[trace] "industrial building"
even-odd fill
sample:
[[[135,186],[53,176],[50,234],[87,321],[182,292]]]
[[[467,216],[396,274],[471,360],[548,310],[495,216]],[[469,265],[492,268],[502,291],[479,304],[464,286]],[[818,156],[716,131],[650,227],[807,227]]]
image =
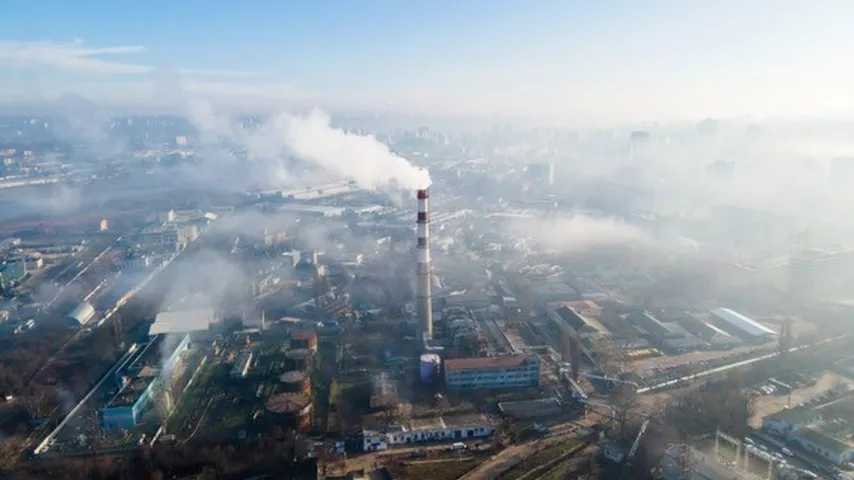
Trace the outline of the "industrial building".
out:
[[[728,308],[717,308],[711,312],[712,320],[716,322],[724,330],[731,333],[737,334],[743,337],[756,340],[765,339],[774,336],[775,332],[767,327],[746,316]]]
[[[801,447],[805,450],[822,457],[835,464],[843,464],[854,461],[854,422],[849,421],[854,413],[854,397],[848,395],[842,398],[817,406],[804,406],[787,409],[763,418],[763,429]]]
[[[547,305],[550,307],[549,313],[553,320],[558,325],[565,325],[571,327],[573,331],[583,338],[600,336],[609,334],[608,330],[599,321],[581,314],[571,305],[575,302],[552,302]]]
[[[539,385],[540,367],[539,357],[532,354],[516,354],[499,356],[451,359],[445,361],[445,379],[446,387],[450,390],[464,390],[529,387]]]
[[[95,310],[93,306],[88,302],[84,301],[78,305],[69,313],[68,317],[80,325],[86,325],[95,315]]]
[[[462,414],[451,416],[417,419],[411,419],[405,424],[394,425],[381,431],[365,429],[362,433],[362,446],[364,451],[375,451],[384,450],[394,446],[426,442],[459,441],[468,439],[488,437],[494,433],[496,427],[486,416],[479,414]]]
[[[159,365],[163,353],[162,349],[167,348],[167,336],[158,336],[143,347],[121,368],[121,383],[118,391],[100,413],[102,425],[108,429],[116,428],[129,429],[139,424],[155,398],[162,393],[167,411],[172,405],[171,392],[167,391],[181,360],[182,353],[189,349],[190,341],[189,335],[185,335],[177,344],[164,363]]]
[[[182,310],[162,312],[158,313],[153,324],[150,326],[149,335],[155,335],[177,333],[201,332],[210,330],[211,326],[219,322],[219,317],[213,309],[192,309],[190,310]]]
[[[630,314],[628,318],[636,328],[643,332],[652,343],[672,353],[682,353],[699,349],[708,345],[703,340],[693,335],[680,325],[674,322],[664,323],[660,321],[650,313],[645,311],[636,311]]]

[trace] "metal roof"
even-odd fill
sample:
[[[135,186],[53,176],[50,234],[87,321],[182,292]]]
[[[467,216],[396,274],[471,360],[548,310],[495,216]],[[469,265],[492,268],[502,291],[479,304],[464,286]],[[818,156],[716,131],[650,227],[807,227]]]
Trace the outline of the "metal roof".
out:
[[[508,368],[518,367],[529,361],[532,357],[527,354],[517,354],[513,355],[506,355],[490,357],[477,357],[467,358],[449,359],[445,361],[445,365],[446,371],[451,371],[475,369]]]
[[[743,315],[728,308],[717,308],[711,312],[716,318],[746,334],[753,336],[758,336],[775,335],[774,331]]]
[[[187,310],[163,312],[159,313],[149,330],[149,335],[154,335],[166,333],[183,333],[208,330],[211,324],[216,322],[215,310],[211,309],[195,309],[191,310]]]
[[[94,316],[96,312],[93,306],[89,303],[84,301],[77,306],[74,310],[69,313],[69,317],[73,319],[79,323],[79,324],[84,325],[90,321]]]

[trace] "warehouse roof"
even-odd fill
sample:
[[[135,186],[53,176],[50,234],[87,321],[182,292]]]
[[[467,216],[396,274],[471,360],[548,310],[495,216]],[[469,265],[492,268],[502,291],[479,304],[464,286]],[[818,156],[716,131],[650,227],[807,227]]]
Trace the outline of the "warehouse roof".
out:
[[[451,359],[445,361],[445,371],[475,369],[502,368],[511,368],[521,366],[529,360],[532,356],[525,354],[517,354],[515,355],[508,355],[488,357],[478,357]]]
[[[96,312],[93,306],[88,302],[84,301],[78,305],[74,310],[69,313],[69,318],[70,318],[78,322],[79,324],[84,325],[90,321],[94,316]]]
[[[711,312],[718,319],[722,321],[726,324],[742,332],[755,337],[769,335],[775,335],[774,331],[739,313],[727,308],[718,308]]]
[[[159,313],[149,330],[149,335],[154,335],[166,333],[183,333],[208,330],[211,324],[216,323],[216,317],[214,309],[193,309],[186,310],[163,312]]]

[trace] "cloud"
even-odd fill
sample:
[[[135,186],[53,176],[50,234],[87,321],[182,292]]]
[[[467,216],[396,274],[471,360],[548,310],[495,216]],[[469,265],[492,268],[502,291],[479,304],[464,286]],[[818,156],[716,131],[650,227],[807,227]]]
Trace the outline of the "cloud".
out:
[[[120,46],[97,48],[85,47],[83,43],[79,41],[64,43],[41,41],[34,42],[14,41],[0,41],[0,65],[13,68],[44,67],[74,72],[101,75],[132,75],[147,74],[153,70],[151,66],[137,64],[125,63],[102,58],[103,56],[132,54],[144,52],[145,48],[141,46]]]
[[[142,45],[125,45],[101,47],[87,47],[83,41],[79,39],[69,42],[35,41],[0,41],[0,65],[12,69],[48,68],[71,73],[100,77],[121,76],[147,76],[162,70],[151,65],[118,61],[108,57],[132,55],[143,53],[148,50]],[[258,78],[258,74],[253,72],[218,69],[179,68],[174,72],[179,76],[196,80],[203,89],[207,85],[225,80],[245,80]]]

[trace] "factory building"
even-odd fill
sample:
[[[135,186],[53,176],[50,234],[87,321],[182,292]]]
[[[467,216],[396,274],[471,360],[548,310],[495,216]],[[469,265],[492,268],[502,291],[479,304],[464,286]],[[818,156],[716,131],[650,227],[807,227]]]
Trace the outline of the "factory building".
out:
[[[88,302],[84,301],[78,305],[69,313],[68,317],[72,320],[76,322],[80,325],[86,325],[95,315],[95,310],[93,306]]]
[[[445,361],[445,379],[446,387],[450,390],[494,389],[503,388],[519,388],[535,386],[539,385],[540,367],[539,357],[532,354],[516,354],[500,356],[451,359]]]
[[[410,419],[406,425],[394,425],[382,431],[364,429],[362,433],[364,451],[375,451],[384,450],[394,446],[426,442],[459,441],[470,439],[487,437],[493,434],[495,430],[493,423],[483,415],[477,414],[459,415],[419,419]]]
[[[593,318],[582,315],[576,310],[572,304],[576,302],[553,302],[548,304],[549,308],[549,314],[553,321],[558,325],[565,325],[570,327],[580,336],[584,338],[602,336],[611,333],[601,323]]]
[[[848,420],[854,410],[854,398],[849,395],[816,407],[807,405],[784,410],[763,418],[763,430],[782,437],[791,443],[797,444],[803,449],[836,464],[843,464],[854,461],[854,422]]]
[[[173,376],[180,366],[183,352],[189,350],[190,336],[186,334],[177,344],[164,363],[159,365],[164,349],[168,346],[166,336],[159,336],[145,345],[123,366],[121,374],[121,384],[118,391],[100,412],[101,422],[104,428],[111,429],[117,428],[128,429],[140,424],[144,416],[158,396],[163,395],[165,410],[170,410],[174,403],[170,389]]]
[[[149,327],[149,335],[153,335],[176,333],[201,332],[209,331],[212,325],[219,323],[220,319],[213,309],[191,309],[189,310],[182,310],[162,312],[158,313],[153,324]]]
[[[682,353],[699,349],[706,346],[706,342],[687,331],[684,327],[674,322],[664,323],[660,321],[647,311],[636,311],[629,315],[629,320],[640,330],[645,333],[652,343],[670,352],[677,353]]]
[[[718,324],[725,331],[739,335],[743,337],[755,340],[766,339],[775,335],[775,332],[769,328],[739,313],[728,308],[717,308],[711,312],[712,320]]]
[[[320,205],[298,204],[287,204],[281,206],[278,208],[279,212],[290,214],[294,214],[305,217],[331,218],[340,217],[346,212],[346,208],[332,206]]]
[[[140,232],[136,239],[137,243],[149,248],[160,248],[179,252],[200,236],[200,230],[197,224],[181,224],[167,223],[165,224],[159,224],[147,227]]]

